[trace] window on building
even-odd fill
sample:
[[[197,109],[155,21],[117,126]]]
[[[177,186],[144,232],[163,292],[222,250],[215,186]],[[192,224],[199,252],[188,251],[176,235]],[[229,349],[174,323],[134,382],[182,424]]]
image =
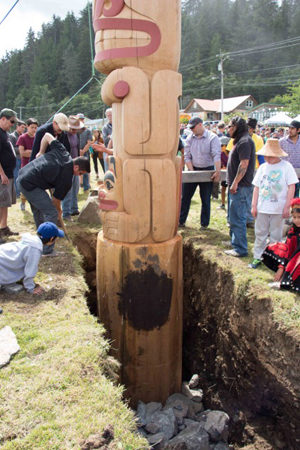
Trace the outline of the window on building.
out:
[[[246,108],[252,108],[253,106],[253,101],[251,100],[247,100],[246,103]]]

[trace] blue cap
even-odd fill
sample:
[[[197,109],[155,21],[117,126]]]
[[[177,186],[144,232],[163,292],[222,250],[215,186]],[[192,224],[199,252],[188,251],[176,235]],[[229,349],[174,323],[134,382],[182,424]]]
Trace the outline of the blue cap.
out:
[[[48,222],[44,222],[38,227],[37,232],[41,237],[47,239],[47,238],[56,237],[60,237],[60,238],[64,237],[64,231],[60,230],[54,223]]]

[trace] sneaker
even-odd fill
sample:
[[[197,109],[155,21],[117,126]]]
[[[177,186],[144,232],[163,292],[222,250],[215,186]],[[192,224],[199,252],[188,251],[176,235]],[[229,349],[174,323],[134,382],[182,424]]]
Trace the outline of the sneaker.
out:
[[[10,284],[2,285],[2,287],[1,289],[5,292],[11,294],[16,294],[22,291],[23,290],[23,286],[19,284],[15,283]]]
[[[25,211],[25,204],[21,203],[20,205],[20,209],[21,211]]]
[[[228,250],[224,251],[225,254],[229,256],[236,257],[243,257],[248,255],[243,255],[239,254],[236,250],[232,249],[230,250]]]
[[[261,260],[259,259],[255,259],[246,267],[254,269],[258,268],[261,264]]]
[[[180,228],[184,228],[186,226],[185,223],[179,223],[178,227]]]
[[[65,216],[67,217],[63,217],[64,222],[65,221],[68,221],[73,222],[73,221],[71,217],[72,216]]]
[[[268,283],[268,286],[272,289],[279,290],[280,288],[280,282],[270,282],[272,283]]]
[[[219,210],[225,210],[225,206],[226,205],[222,204],[215,209]]]
[[[208,229],[208,226],[202,225],[201,225],[200,229],[204,230]]]
[[[4,228],[1,228],[0,230],[0,234],[2,237],[5,236],[15,236],[20,235],[18,234],[20,233],[11,231],[9,227],[8,226]]]
[[[80,214],[80,212],[78,211],[71,213],[71,216],[75,216]]]

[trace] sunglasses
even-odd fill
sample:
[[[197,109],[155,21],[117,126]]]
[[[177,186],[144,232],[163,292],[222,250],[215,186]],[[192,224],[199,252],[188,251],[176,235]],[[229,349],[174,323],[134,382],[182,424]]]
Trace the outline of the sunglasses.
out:
[[[10,121],[12,125],[15,124],[16,121],[10,118],[11,117],[4,116],[6,119]]]

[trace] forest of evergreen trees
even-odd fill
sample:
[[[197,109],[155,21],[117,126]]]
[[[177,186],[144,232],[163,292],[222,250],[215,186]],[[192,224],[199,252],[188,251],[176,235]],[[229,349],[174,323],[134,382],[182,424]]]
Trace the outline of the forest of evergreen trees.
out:
[[[224,95],[227,97],[250,94],[260,103],[270,100],[286,94],[290,86],[299,87],[300,61],[300,0],[182,0],[182,44],[180,70],[183,76],[183,88],[182,107],[186,106],[192,98],[220,98],[220,75],[218,71],[219,55],[225,55],[224,68]],[[30,29],[23,50],[8,52],[0,62],[0,107],[10,107],[21,113],[23,118],[36,117],[42,123],[46,121],[92,77],[89,19],[89,7],[85,6],[77,18],[71,12],[63,19],[53,15],[52,22],[43,25],[41,32],[37,35]],[[101,99],[99,82],[94,80],[65,107],[64,111],[67,115],[81,111],[91,118],[101,117],[105,108]],[[96,71],[95,75],[101,84],[103,76]]]

